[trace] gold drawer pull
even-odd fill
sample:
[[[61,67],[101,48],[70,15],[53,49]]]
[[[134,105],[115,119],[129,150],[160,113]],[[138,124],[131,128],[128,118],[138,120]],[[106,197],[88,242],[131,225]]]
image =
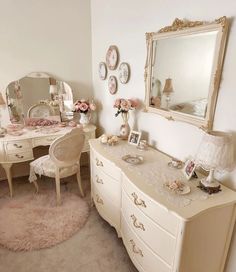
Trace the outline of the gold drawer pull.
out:
[[[96,175],[96,182],[100,184],[104,184],[102,179],[99,179],[98,175]]]
[[[134,192],[133,191],[132,196],[134,199],[133,200],[135,205],[137,206],[141,206],[145,208],[146,208],[146,205],[144,200],[140,199],[138,199],[138,197],[136,193]]]
[[[103,167],[103,162],[96,158],[96,165],[99,166]]]
[[[130,216],[133,221],[133,223],[134,227],[142,230],[145,231],[144,225],[142,223],[138,222],[137,221],[137,217],[136,219],[135,215],[132,215]]]
[[[132,249],[134,253],[140,255],[142,258],[143,256],[142,250],[138,248],[133,240],[131,238],[130,242],[132,246]]]
[[[23,146],[22,145],[18,145],[16,142],[14,145],[14,147],[18,148],[22,148]]]
[[[104,203],[102,199],[96,194],[96,201],[98,204],[102,204],[103,206]]]
[[[23,155],[15,154],[16,157],[20,159],[24,158],[24,156]]]

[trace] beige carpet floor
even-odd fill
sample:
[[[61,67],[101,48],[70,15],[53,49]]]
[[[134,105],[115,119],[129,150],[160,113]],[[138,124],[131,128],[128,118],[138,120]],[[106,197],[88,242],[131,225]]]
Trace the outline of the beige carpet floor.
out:
[[[86,224],[78,233],[68,240],[51,248],[28,252],[14,252],[0,247],[0,271],[4,272],[91,272],[137,272],[137,271],[130,260],[121,240],[117,236],[115,230],[105,221],[100,217],[95,208],[92,208],[90,215]],[[28,183],[27,176],[23,178],[17,178],[13,180],[15,194],[34,193],[34,189],[33,185]],[[83,166],[81,170],[83,184],[86,192],[86,200],[90,201],[89,167]],[[66,178],[61,187],[61,194],[66,191],[73,192],[78,192],[77,184],[74,178]],[[39,181],[40,187],[48,188],[48,190],[55,190],[55,184],[49,179],[43,179]],[[7,181],[0,181],[0,197],[6,196],[8,193]]]

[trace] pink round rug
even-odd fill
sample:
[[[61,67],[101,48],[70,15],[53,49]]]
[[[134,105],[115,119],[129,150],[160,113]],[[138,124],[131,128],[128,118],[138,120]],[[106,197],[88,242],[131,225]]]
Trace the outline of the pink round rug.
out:
[[[89,208],[87,203],[76,195],[68,192],[61,193],[62,201],[61,206],[56,207],[56,195],[51,191],[49,192],[43,192],[43,194],[33,195],[14,196],[12,199],[6,198],[0,199],[0,245],[9,249],[16,251],[25,251],[50,247],[68,239],[84,226],[89,214]]]

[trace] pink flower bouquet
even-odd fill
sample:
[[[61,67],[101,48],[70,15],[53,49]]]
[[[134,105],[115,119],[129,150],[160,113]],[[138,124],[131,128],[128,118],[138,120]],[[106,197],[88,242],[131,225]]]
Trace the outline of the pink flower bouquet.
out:
[[[77,100],[74,104],[74,110],[73,110],[74,112],[85,113],[85,114],[90,111],[94,111],[96,110],[96,106],[94,102],[90,102],[83,99],[79,100]]]
[[[118,109],[117,110],[117,111],[115,115],[116,117],[121,113],[126,113],[130,110],[136,109],[139,105],[139,103],[138,99],[127,99],[119,98],[115,100],[114,105],[113,107]]]

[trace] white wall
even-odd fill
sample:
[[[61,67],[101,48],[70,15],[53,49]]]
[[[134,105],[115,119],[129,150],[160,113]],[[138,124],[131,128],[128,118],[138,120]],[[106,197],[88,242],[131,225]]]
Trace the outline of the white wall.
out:
[[[225,15],[233,18],[236,14],[236,1],[232,0],[218,1],[220,0],[200,0],[196,1],[182,0],[175,1],[167,0],[150,0],[146,1],[138,0],[91,0],[92,36],[93,83],[95,96],[101,103],[99,114],[100,131],[104,130],[111,133],[116,133],[121,123],[121,117],[114,118],[113,100],[118,97],[137,97],[143,100],[145,95],[144,82],[144,68],[146,53],[145,32],[156,31],[162,27],[171,24],[176,17],[194,20],[208,20],[210,21]],[[135,127],[145,132],[149,137],[149,141],[156,144],[159,149],[173,156],[183,160],[191,154],[195,154],[197,148],[201,139],[202,131],[195,127],[185,123],[168,121],[160,116],[148,113],[139,112],[136,117],[135,123]],[[236,110],[235,104],[236,98],[236,79],[235,75],[236,67],[236,29],[235,22],[232,22],[228,43],[222,79],[215,116],[214,129],[221,130],[228,130],[232,131],[236,134],[236,120],[235,122]],[[98,63],[105,60],[106,49],[113,44],[117,45],[119,49],[121,61],[125,61],[129,63],[131,67],[131,79],[127,85],[119,84],[117,94],[113,96],[109,94],[107,86],[107,81],[101,81],[98,76]],[[231,252],[226,271],[231,272],[236,271],[236,235],[234,235]],[[232,188],[236,188],[236,170],[229,179],[228,183]],[[118,75],[117,71],[108,73]],[[134,123],[132,119],[130,123]]]
[[[61,80],[68,82],[72,87],[75,97],[90,97],[92,92],[91,59],[91,31],[90,8],[90,1],[83,0],[0,0],[0,35],[1,39],[0,48],[0,91],[4,91],[8,83],[21,77],[31,72],[38,71],[46,72]],[[6,110],[3,114],[4,124],[9,119]]]

